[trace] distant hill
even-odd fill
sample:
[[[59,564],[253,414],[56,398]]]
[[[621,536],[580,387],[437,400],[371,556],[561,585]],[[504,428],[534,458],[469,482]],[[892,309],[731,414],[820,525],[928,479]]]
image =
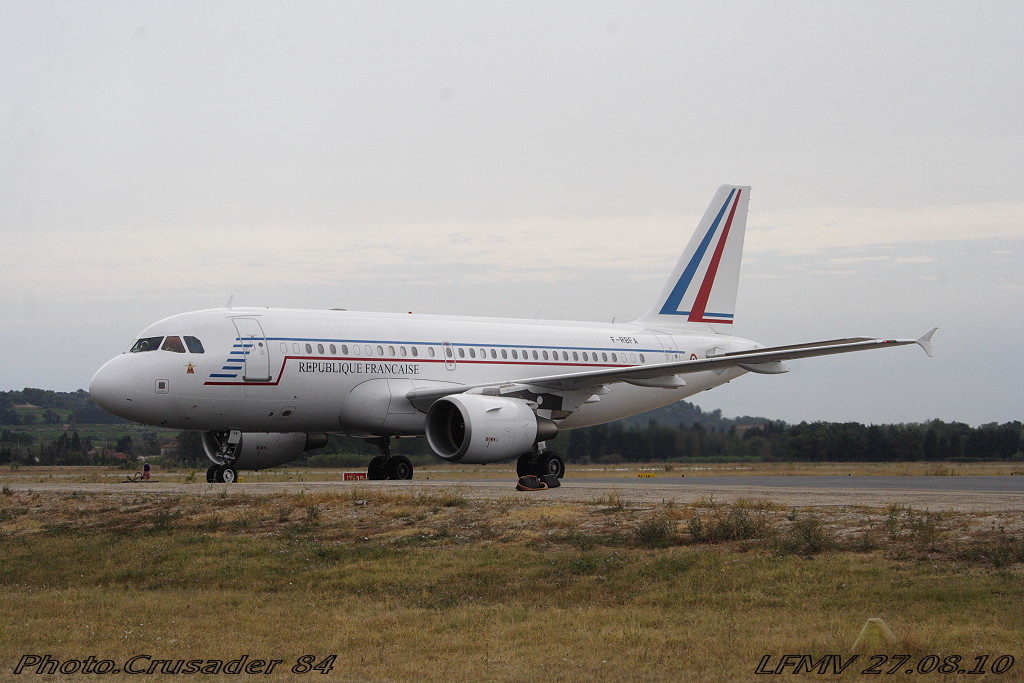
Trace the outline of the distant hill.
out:
[[[669,405],[619,421],[623,425],[629,427],[646,427],[652,422],[658,426],[669,427],[690,427],[699,425],[709,430],[727,431],[737,426],[762,426],[771,423],[782,427],[784,423],[767,418],[746,416],[735,418],[726,418],[718,408],[707,413],[694,404],[686,401],[679,401]]]
[[[126,420],[112,415],[95,405],[87,391],[81,389],[75,392],[63,392],[34,388],[26,388],[19,391],[10,391],[0,392],[0,424],[7,425],[57,424],[62,423],[87,424],[127,424]]]

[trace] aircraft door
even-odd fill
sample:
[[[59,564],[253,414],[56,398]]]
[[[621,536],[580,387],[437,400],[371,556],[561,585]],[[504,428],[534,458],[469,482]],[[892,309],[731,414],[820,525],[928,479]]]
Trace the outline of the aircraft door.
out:
[[[450,342],[446,341],[442,343],[442,352],[444,356],[445,366],[446,370],[452,371],[456,369],[456,362],[454,348]]]
[[[666,362],[674,362],[683,360],[677,348],[672,336],[658,334],[656,337],[661,345],[665,353]]]
[[[264,332],[259,322],[254,318],[231,318],[238,333],[238,347],[235,351],[244,353],[244,371],[243,380],[249,382],[266,382],[271,380],[270,363],[270,349]]]

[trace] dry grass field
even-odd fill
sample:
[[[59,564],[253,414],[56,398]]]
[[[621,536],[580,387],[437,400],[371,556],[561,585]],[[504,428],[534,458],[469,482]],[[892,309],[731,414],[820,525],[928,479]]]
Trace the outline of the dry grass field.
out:
[[[56,680],[88,658],[142,671],[152,664],[159,680],[195,679],[181,671],[235,660],[273,673],[205,675],[203,679],[390,681],[682,681],[755,680],[762,657],[771,654],[771,669],[787,654],[808,655],[816,666],[832,653],[846,660],[867,618],[882,617],[897,637],[879,653],[910,655],[907,666],[932,674],[886,674],[886,680],[1018,680],[1024,677],[1024,510],[932,511],[899,505],[797,507],[768,499],[721,502],[709,497],[683,504],[634,500],[618,490],[575,501],[515,492],[480,500],[462,486],[409,489],[367,483],[256,495],[225,485],[195,484],[160,493],[144,485],[36,490],[22,484],[25,469],[0,476],[0,675],[2,680]],[[784,672],[791,679],[860,680],[873,661],[867,651],[840,675]],[[13,674],[24,655],[52,657],[55,676],[36,675],[35,664]],[[139,680],[137,674],[84,675],[80,669],[70,679]],[[992,663],[1005,654],[1016,659],[1004,675],[991,674]]]

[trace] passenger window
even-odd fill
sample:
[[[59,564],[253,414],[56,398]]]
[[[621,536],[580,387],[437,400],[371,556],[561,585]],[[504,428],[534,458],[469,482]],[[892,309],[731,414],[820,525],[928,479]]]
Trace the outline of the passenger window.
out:
[[[492,348],[490,351],[492,360],[497,358],[497,352],[496,350]]]
[[[318,354],[322,355],[326,352],[325,351],[323,344],[318,344],[317,347]]]
[[[476,358],[476,353],[475,349],[471,349],[473,348],[469,349],[469,353],[471,358]]]
[[[388,355],[392,357],[396,356],[396,351],[394,346],[389,346],[388,349]]]
[[[460,358],[465,358],[465,349],[460,347],[458,350],[458,354]]]
[[[416,347],[411,347],[411,352],[413,357],[418,357],[418,348]]]
[[[282,354],[287,355],[288,351],[288,348],[286,343],[281,341],[280,346],[280,347]],[[186,339],[186,343],[188,339],[188,337],[187,336]],[[191,345],[189,348],[190,348],[191,351]]]
[[[602,362],[607,362],[608,360],[608,356],[606,352],[601,352]]]
[[[161,347],[162,350],[169,351],[176,353],[185,353],[185,348],[180,338],[176,336],[168,336]]]
[[[344,344],[341,346],[342,354],[347,356],[349,353],[349,349],[347,345]]]
[[[612,362],[618,362],[617,357],[617,355],[614,351],[611,355]]]
[[[298,343],[293,343],[293,351],[296,355],[300,352],[300,348]]]
[[[385,356],[384,355],[384,351],[383,346],[379,345],[377,347],[377,355],[381,357]]]
[[[586,352],[584,351],[582,355],[583,355],[583,359],[585,362],[589,362],[588,352]]]
[[[508,357],[507,351],[506,349],[502,349],[501,351],[501,355],[502,359],[507,359]]]
[[[512,356],[512,358],[518,360],[518,354],[517,350],[513,349],[511,352]]]
[[[312,353],[312,348],[311,344],[307,343],[305,345],[305,350],[307,355],[311,355]]]
[[[574,361],[578,361],[579,360],[578,353],[575,351],[573,351],[572,354],[572,358]]]
[[[639,354],[639,358],[641,363],[645,363],[645,358],[643,354]]]
[[[431,357],[435,357],[435,351],[434,347],[428,347],[428,355]]]
[[[193,336],[185,336],[184,339],[186,346],[191,353],[201,354],[205,352],[202,344],[200,340]]]
[[[400,345],[399,350],[400,354],[403,358],[407,356],[407,351],[406,347]]]
[[[534,360],[538,360],[539,359],[539,355],[537,351],[535,350],[532,351],[532,356]]]
[[[337,348],[335,344],[330,344],[329,348],[330,350],[331,355],[337,355]]]
[[[163,338],[161,337],[151,337],[137,340],[130,350],[131,353],[143,352],[156,350],[160,348],[160,344]]]

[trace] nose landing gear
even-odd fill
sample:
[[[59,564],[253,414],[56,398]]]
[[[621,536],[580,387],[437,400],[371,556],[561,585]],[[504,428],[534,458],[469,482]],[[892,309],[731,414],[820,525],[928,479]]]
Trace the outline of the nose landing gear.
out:
[[[238,474],[234,464],[237,460],[243,433],[239,430],[232,430],[207,434],[203,436],[212,440],[211,445],[221,463],[210,466],[207,471],[207,482],[214,483],[235,483],[238,479]],[[208,454],[211,448],[207,448]]]

